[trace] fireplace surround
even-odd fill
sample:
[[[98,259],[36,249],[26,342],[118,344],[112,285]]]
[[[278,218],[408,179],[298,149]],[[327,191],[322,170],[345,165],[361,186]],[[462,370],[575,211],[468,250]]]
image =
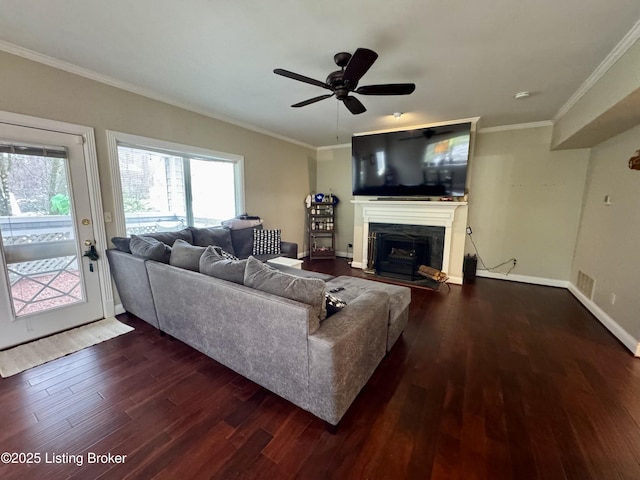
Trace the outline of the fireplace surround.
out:
[[[439,227],[441,239],[429,255],[437,254],[441,259],[441,267],[438,267],[439,263],[430,261],[431,266],[447,272],[451,283],[462,284],[462,268],[465,244],[465,230],[467,222],[467,202],[449,202],[418,200],[375,199],[366,197],[353,200],[354,208],[354,250],[353,267],[372,271],[375,264],[375,252],[371,251],[373,234],[381,230],[388,233],[396,233],[400,231],[410,234],[423,235],[422,227]],[[434,231],[427,230],[427,236]]]

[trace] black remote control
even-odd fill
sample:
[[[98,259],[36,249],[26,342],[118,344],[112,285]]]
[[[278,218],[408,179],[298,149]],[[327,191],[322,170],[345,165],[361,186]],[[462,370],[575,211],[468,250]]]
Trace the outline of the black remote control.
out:
[[[328,291],[331,293],[336,293],[345,289],[344,287],[338,287],[334,288]]]

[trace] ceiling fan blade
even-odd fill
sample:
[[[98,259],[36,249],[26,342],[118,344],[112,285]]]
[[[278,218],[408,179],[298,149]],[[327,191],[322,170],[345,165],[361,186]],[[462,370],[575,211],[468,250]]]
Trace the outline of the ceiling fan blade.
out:
[[[292,105],[292,107],[296,108],[305,106],[331,97],[335,94],[331,93],[333,94],[327,94],[312,98]]]
[[[344,72],[343,81],[347,86],[351,85],[352,89],[362,77],[366,73],[376,60],[378,58],[378,54],[371,50],[364,48],[358,48],[352,56],[347,65]]]
[[[362,103],[355,97],[351,96],[347,96],[342,100],[351,113],[355,115],[363,113],[367,110]]]
[[[373,85],[361,86],[355,90],[356,93],[366,95],[405,95],[413,93],[415,89],[415,84],[411,83],[407,83],[403,84],[391,84]]]
[[[275,69],[272,71],[276,74],[299,81],[316,86],[327,89],[331,90],[331,87],[325,83],[290,71],[282,69]]]

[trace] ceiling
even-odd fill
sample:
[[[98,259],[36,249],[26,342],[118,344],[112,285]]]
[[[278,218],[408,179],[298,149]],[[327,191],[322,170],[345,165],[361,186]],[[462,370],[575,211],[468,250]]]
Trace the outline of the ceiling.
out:
[[[486,0],[478,3],[465,0],[327,0],[317,2],[295,0],[267,1],[164,0],[2,0],[0,8],[0,48],[16,52],[15,46],[67,63],[66,68],[195,111],[315,147],[348,143],[353,133],[481,116],[481,127],[489,127],[551,120],[640,18],[639,0]],[[370,48],[380,55],[359,85],[414,82],[417,90],[409,96],[358,96],[368,111],[355,117],[334,97],[299,109],[290,105],[328,92],[322,89],[273,74],[273,68],[282,68],[322,81],[334,70],[333,55],[341,51],[353,52],[358,47]],[[517,101],[513,96],[520,91],[531,91],[531,97]],[[401,119],[393,119],[392,112],[403,112]]]

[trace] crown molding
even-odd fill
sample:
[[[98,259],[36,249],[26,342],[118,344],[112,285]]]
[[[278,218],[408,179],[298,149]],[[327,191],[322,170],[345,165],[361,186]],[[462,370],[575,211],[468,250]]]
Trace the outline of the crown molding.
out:
[[[418,125],[398,127],[365,132],[354,133],[353,136],[360,136],[384,133],[388,133],[402,131],[406,131],[424,128],[459,124],[464,123],[471,123],[471,131],[475,133],[477,124],[481,117],[470,117],[470,118],[451,120]]]
[[[339,149],[346,148],[350,148],[352,147],[351,143],[347,143],[349,144],[343,144],[331,145],[318,147],[317,146],[316,151],[321,151]]]
[[[563,106],[559,109],[553,119],[554,123],[564,116],[605,74],[640,38],[640,20],[638,20],[631,29],[614,48]]]
[[[244,123],[180,101],[168,96],[161,95],[151,90],[143,88],[79,66],[25,48],[5,41],[0,40],[0,50],[5,52],[76,75],[132,93],[220,121],[248,130],[310,149],[315,150],[315,146],[270,131],[250,124]]]
[[[553,122],[549,120],[545,121],[533,122],[517,124],[505,125],[492,127],[480,128],[478,131],[479,134],[507,131],[514,130],[535,128],[548,127],[553,127]]]

